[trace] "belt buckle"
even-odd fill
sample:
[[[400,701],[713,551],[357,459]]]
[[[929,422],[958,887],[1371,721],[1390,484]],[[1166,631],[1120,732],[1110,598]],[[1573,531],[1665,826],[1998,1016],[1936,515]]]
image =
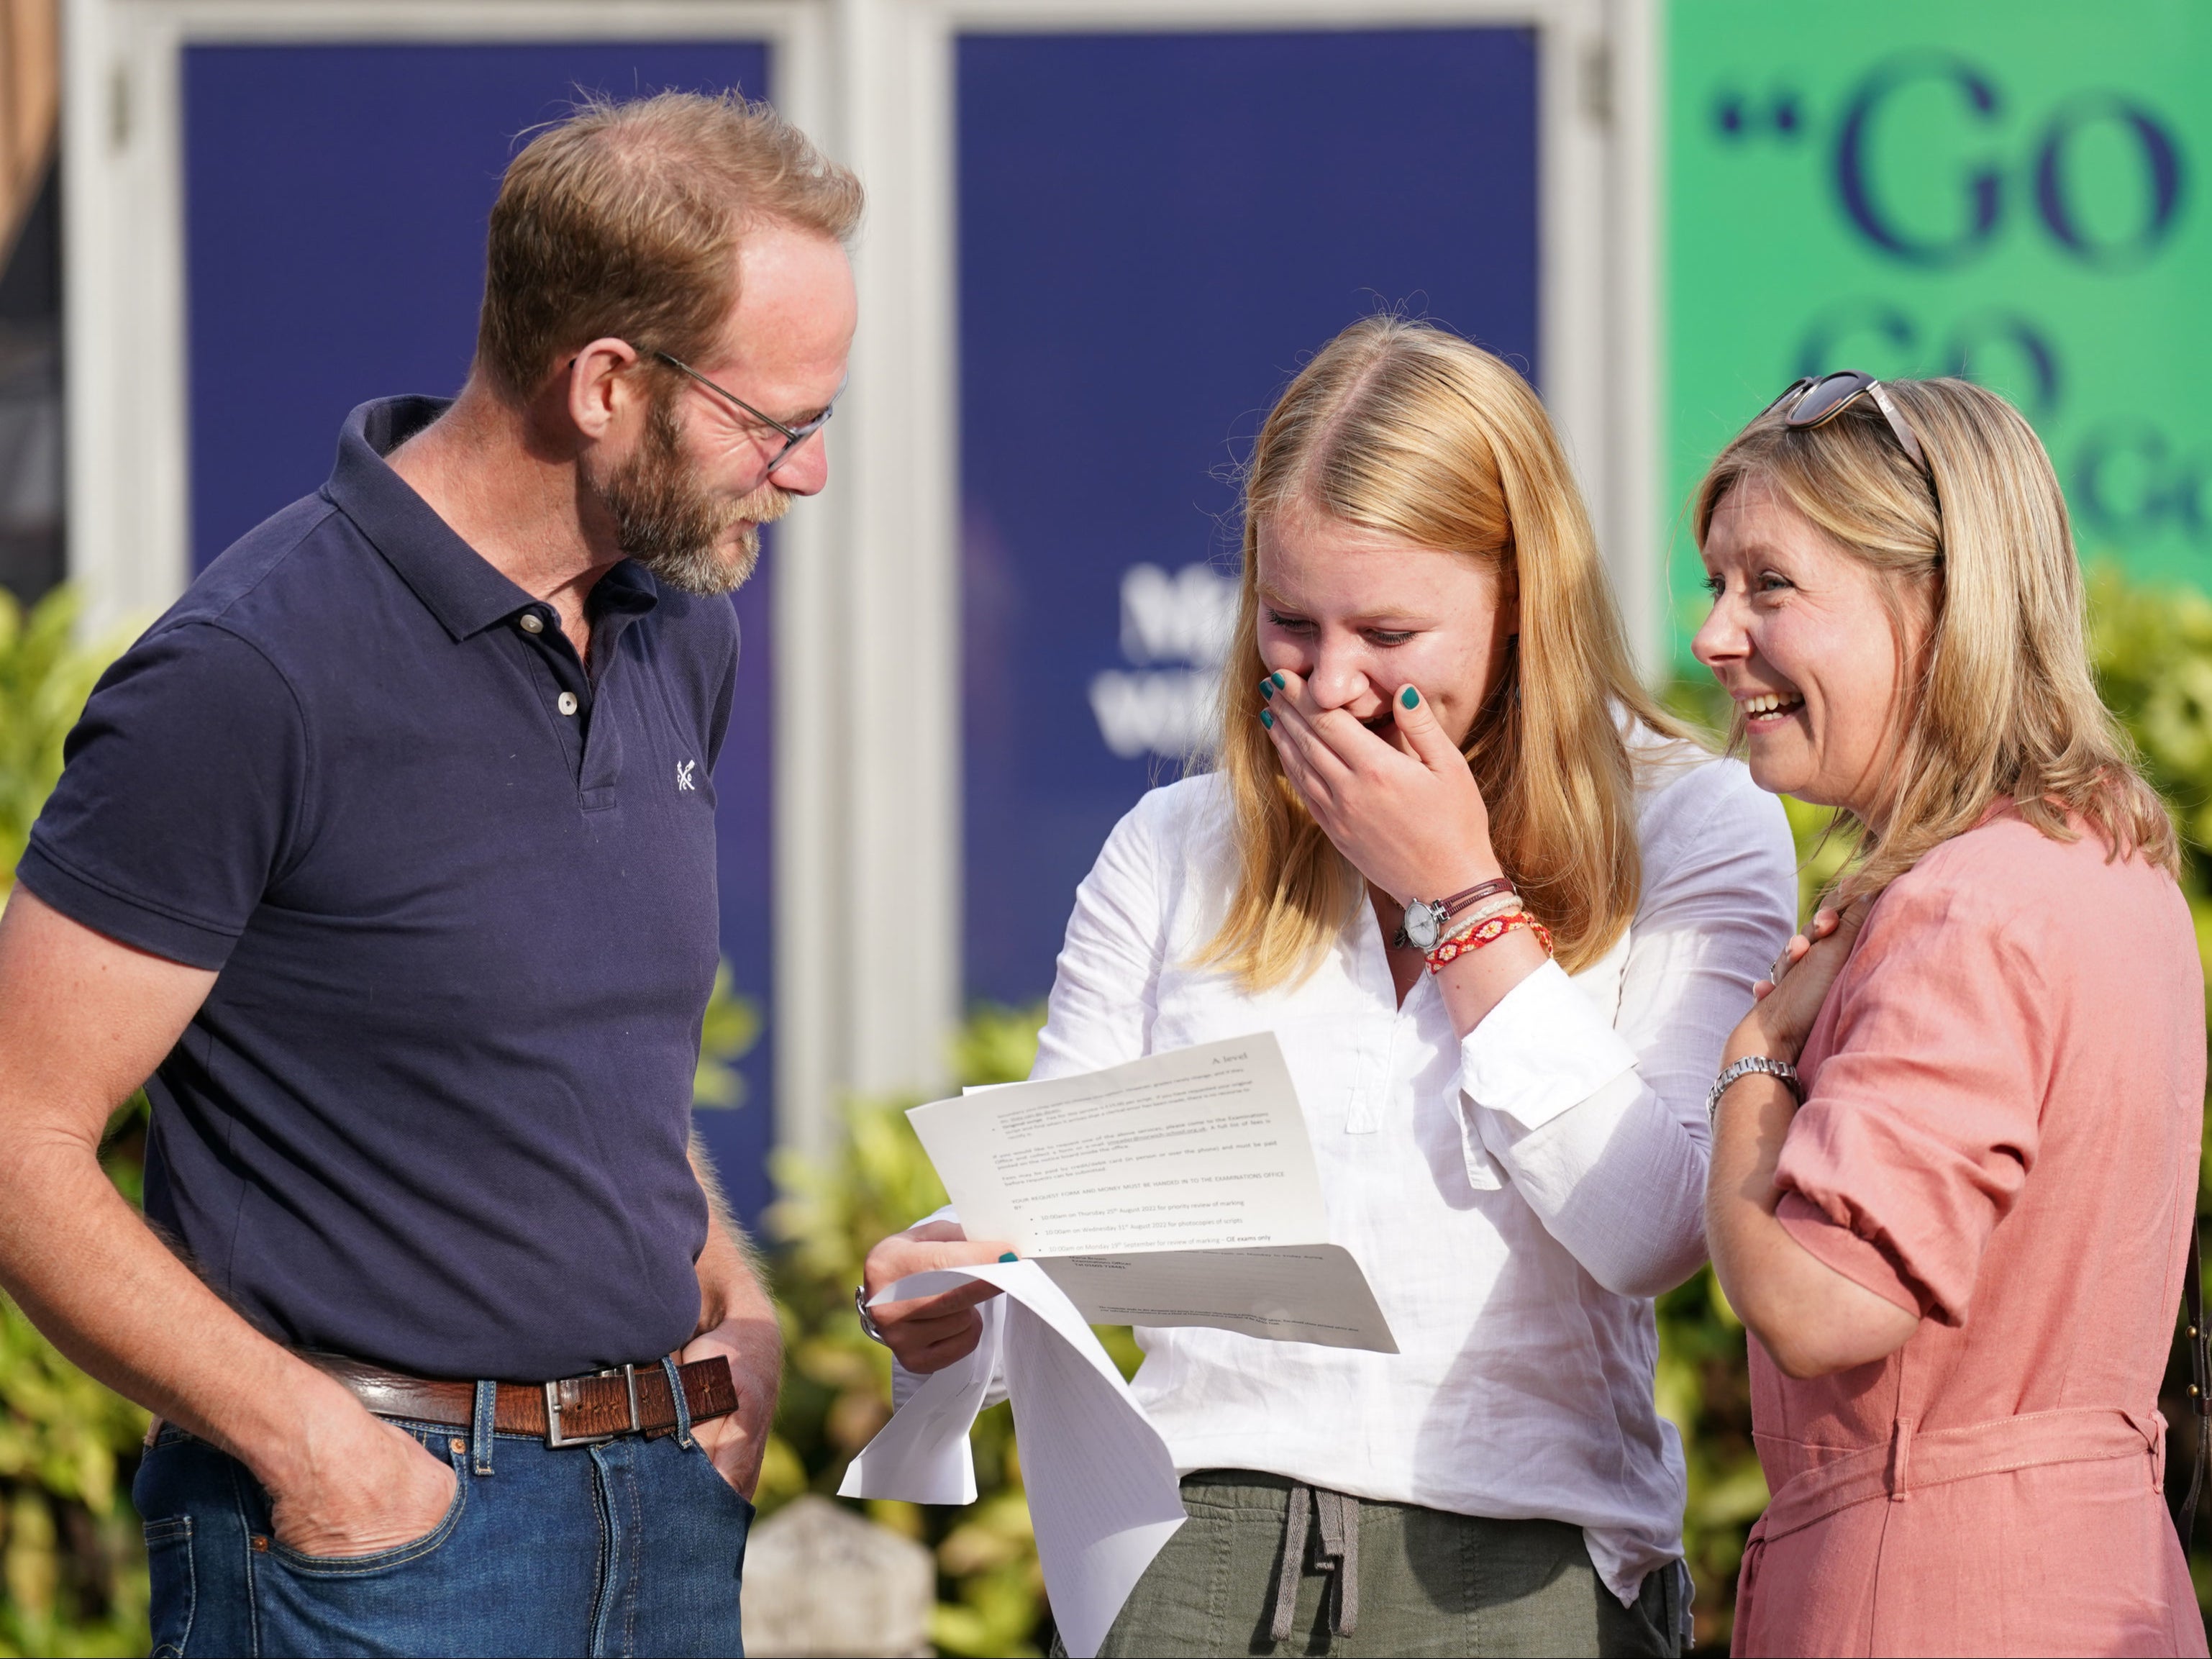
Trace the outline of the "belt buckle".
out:
[[[574,1436],[562,1433],[558,1392],[560,1381],[550,1381],[543,1384],[547,1413],[546,1443],[549,1449],[601,1444],[629,1433],[642,1432],[635,1364],[627,1364],[618,1368],[606,1368],[592,1375],[602,1377],[623,1376],[626,1384],[629,1421],[627,1427],[600,1434]]]

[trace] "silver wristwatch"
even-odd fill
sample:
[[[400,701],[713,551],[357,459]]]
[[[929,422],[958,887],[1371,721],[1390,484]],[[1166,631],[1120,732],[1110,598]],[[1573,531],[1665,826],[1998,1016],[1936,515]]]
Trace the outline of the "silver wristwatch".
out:
[[[1514,890],[1509,878],[1498,877],[1437,901],[1416,899],[1407,905],[1394,944],[1401,948],[1410,945],[1425,954],[1436,947],[1453,916],[1468,905]]]
[[[1443,902],[1417,900],[1405,907],[1400,931],[1401,936],[1407,944],[1425,953],[1435,947],[1449,920],[1449,912]]]
[[[1724,1068],[1717,1078],[1709,1094],[1707,1102],[1709,1123],[1715,1120],[1719,1100],[1730,1086],[1743,1077],[1756,1073],[1772,1076],[1784,1082],[1802,1103],[1803,1091],[1796,1069],[1790,1062],[1760,1055],[1750,1055],[1739,1060]]]

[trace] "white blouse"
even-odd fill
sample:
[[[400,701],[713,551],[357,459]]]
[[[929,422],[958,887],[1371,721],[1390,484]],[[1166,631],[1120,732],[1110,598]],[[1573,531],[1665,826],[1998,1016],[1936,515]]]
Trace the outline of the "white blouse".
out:
[[[1795,924],[1795,854],[1784,812],[1738,763],[1647,736],[1636,739],[1643,894],[1630,931],[1603,958],[1572,977],[1549,963],[1516,986],[1462,1042],[1429,975],[1398,1006],[1383,938],[1367,904],[1310,979],[1256,996],[1191,962],[1217,927],[1234,882],[1234,855],[1224,781],[1201,775],[1149,793],[1116,827],[1077,896],[1032,1076],[1052,1079],[1266,1028],[1279,1038],[1311,1133],[1332,1240],[1364,1267],[1402,1351],[1394,1356],[1190,1328],[1138,1330],[1146,1358],[1133,1384],[1181,1469],[1260,1470],[1365,1498],[1499,1519],[1545,1518],[1581,1525],[1597,1572],[1626,1604],[1646,1573],[1679,1554],[1686,1478],[1678,1434],[1656,1411],[1654,1298],[1700,1266],[1709,1131],[1703,1103],[1726,1037]]]

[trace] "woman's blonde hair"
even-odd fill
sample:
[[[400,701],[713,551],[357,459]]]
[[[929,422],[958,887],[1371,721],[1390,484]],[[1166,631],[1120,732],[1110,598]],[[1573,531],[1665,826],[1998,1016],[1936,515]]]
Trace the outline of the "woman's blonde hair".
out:
[[[2025,419],[2002,397],[1960,379],[1883,383],[1929,461],[1926,474],[1910,459],[1869,398],[1820,428],[1792,430],[1778,410],[1756,419],[1715,459],[1697,495],[1693,522],[1700,547],[1729,491],[1759,480],[1844,551],[1886,577],[1884,600],[1900,625],[1908,605],[1928,604],[1932,623],[1903,709],[1899,757],[1887,791],[1894,802],[1879,834],[1862,822],[1856,858],[1835,890],[1839,902],[1877,893],[1940,843],[1976,826],[1996,802],[2008,801],[2047,837],[2071,841],[2076,816],[2097,833],[2112,858],[2139,852],[2159,868],[2178,870],[2177,836],[2162,802],[2140,774],[2132,744],[2099,698],[2087,648],[2085,592],[2063,494],[2042,445]]]
[[[1559,961],[1571,970],[1596,960],[1618,939],[1634,914],[1641,884],[1633,774],[1621,721],[1677,733],[1638,681],[1585,510],[1548,417],[1529,386],[1499,358],[1434,325],[1379,316],[1354,325],[1328,343],[1298,374],[1264,422],[1245,477],[1241,599],[1224,682],[1219,763],[1233,801],[1240,873],[1224,920],[1199,959],[1234,973],[1249,989],[1261,990],[1310,974],[1354,913],[1364,884],[1304,809],[1259,723],[1258,533],[1267,515],[1297,507],[1449,556],[1485,561],[1518,587],[1519,631],[1462,748],[1488,808],[1494,851],[1533,911],[1552,928]]]

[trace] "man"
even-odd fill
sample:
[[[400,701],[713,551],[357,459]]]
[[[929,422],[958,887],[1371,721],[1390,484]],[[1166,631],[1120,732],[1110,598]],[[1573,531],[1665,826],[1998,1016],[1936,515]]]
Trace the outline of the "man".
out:
[[[856,307],[844,246],[861,209],[859,185],[763,105],[671,94],[582,110],[516,157],[492,214],[477,356],[458,399],[372,402],[349,417],[329,483],[227,550],[100,682],[0,920],[0,1280],[64,1352],[158,1416],[136,1492],[149,1530],[156,1650],[435,1653],[738,1652],[738,1573],[781,1362],[773,1310],[688,1138],[699,1025],[716,962],[712,773],[732,702],[737,629],[726,595],[750,571],[760,526],[827,479],[821,427],[842,383]],[[143,1082],[154,1103],[145,1205],[149,1230],[105,1181],[95,1154],[109,1113]]]

